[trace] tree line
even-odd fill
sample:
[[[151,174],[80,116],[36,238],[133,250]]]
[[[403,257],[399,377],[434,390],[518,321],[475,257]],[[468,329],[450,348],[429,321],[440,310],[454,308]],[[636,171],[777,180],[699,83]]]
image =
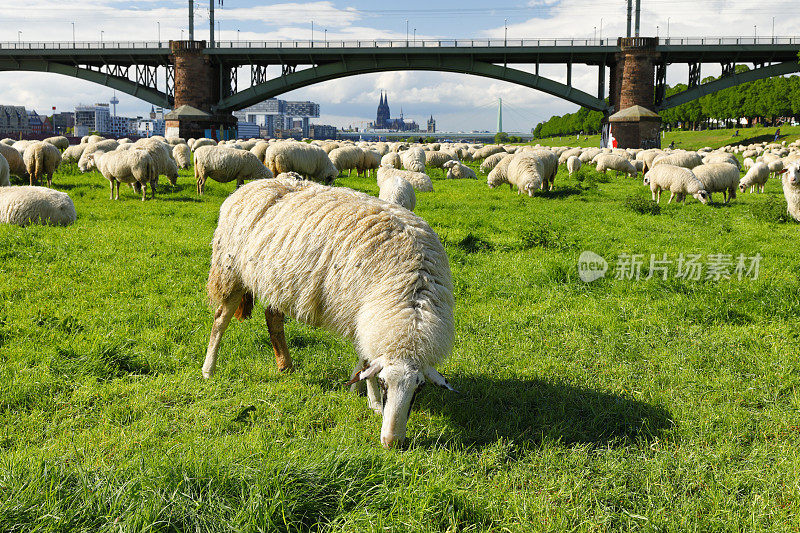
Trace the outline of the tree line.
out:
[[[778,118],[800,115],[800,75],[787,77],[775,77],[746,83],[716,92],[686,103],[660,112],[664,125],[671,128],[681,127],[695,129],[699,126],[712,120],[720,121],[724,126],[735,127],[743,119],[747,119],[748,126],[758,122],[775,125]],[[537,138],[577,134],[581,132],[587,134],[599,132],[603,116],[601,112],[581,108],[578,112],[554,117],[537,125],[533,132]],[[665,93],[667,97],[688,89],[687,84],[678,84],[674,86],[668,86]],[[744,65],[736,65],[736,73],[747,71],[748,67]],[[703,84],[720,78],[709,77],[702,79]]]

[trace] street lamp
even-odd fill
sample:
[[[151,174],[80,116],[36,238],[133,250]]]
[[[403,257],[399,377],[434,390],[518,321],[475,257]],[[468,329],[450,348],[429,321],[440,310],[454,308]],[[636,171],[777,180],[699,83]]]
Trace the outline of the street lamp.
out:
[[[103,38],[104,32],[105,31],[101,30],[100,35],[100,41],[101,45],[103,42]]]
[[[18,30],[18,43],[21,43],[21,37],[22,31],[20,30]]]
[[[504,46],[507,46],[507,35],[508,31],[507,26],[507,19],[504,19]]]
[[[667,20],[667,33],[666,38],[669,39],[670,37],[670,17],[668,17]]]
[[[312,19],[311,24],[311,45],[313,48],[314,34],[314,22]]]
[[[416,44],[416,28],[414,28],[413,31],[413,42],[415,46]]]
[[[406,46],[408,46],[409,36],[409,22],[407,18],[406,20]]]
[[[600,22],[599,37],[602,45],[602,31],[603,23],[603,19],[601,16]]]
[[[185,40],[184,39],[184,31],[185,30],[181,29],[181,41]]]
[[[327,30],[325,27],[324,32],[324,39],[325,45],[327,48]]]
[[[237,29],[237,46],[239,45],[240,41],[240,31],[241,30]]]
[[[597,36],[597,26],[594,26],[593,29],[593,40],[595,40],[596,42]]]
[[[158,40],[159,46],[161,41],[160,36],[160,21],[157,21],[157,30]]]
[[[221,37],[221,21],[217,21],[217,41],[219,44]]]
[[[657,39],[659,36],[659,28],[658,24],[656,28],[657,30]]]
[[[74,46],[75,48],[75,41],[76,43],[75,34],[75,22],[71,22],[72,26],[73,48]]]
[[[754,25],[754,43],[757,38],[757,25]]]

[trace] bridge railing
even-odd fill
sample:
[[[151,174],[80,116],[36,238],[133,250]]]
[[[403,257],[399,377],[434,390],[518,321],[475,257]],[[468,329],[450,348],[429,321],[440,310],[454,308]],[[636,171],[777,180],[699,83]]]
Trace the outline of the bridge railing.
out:
[[[785,36],[763,37],[757,37],[752,36],[748,37],[681,37],[659,38],[659,45],[699,45],[703,46],[712,45],[800,45],[800,37]]]
[[[89,49],[165,49],[169,50],[169,41],[72,41],[64,42],[42,41],[24,41],[12,42],[0,42],[0,49],[5,50],[61,50],[78,49],[82,50]]]

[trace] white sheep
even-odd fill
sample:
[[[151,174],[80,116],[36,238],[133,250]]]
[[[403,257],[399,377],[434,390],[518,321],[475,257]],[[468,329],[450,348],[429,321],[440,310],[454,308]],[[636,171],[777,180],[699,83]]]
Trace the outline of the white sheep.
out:
[[[637,170],[629,159],[615,154],[600,154],[595,159],[597,171],[605,174],[607,170],[614,170],[635,178],[637,174]]]
[[[578,157],[580,156],[583,150],[582,148],[572,148],[565,150],[560,153],[558,161],[559,165],[565,164],[569,158],[573,156]]]
[[[193,152],[204,146],[217,146],[217,141],[209,138],[201,138],[194,141],[190,146]]]
[[[295,172],[317,182],[332,184],[339,172],[323,149],[317,146],[305,143],[291,142],[281,142],[270,144],[264,155],[264,165],[275,175],[287,172]]]
[[[781,174],[784,169],[784,163],[781,159],[777,159],[767,163],[768,168],[773,177],[777,177],[778,174]]]
[[[795,163],[788,167],[781,179],[785,198],[787,202],[787,211],[796,221],[800,221],[800,163]]]
[[[11,185],[10,180],[10,168],[8,163],[6,159],[0,154],[0,187],[5,187]]]
[[[566,166],[568,171],[569,177],[572,177],[574,173],[578,172],[581,167],[581,162],[579,156],[575,155],[572,155],[567,158],[566,162]]]
[[[356,146],[342,146],[331,151],[328,156],[331,161],[340,173],[348,170],[348,176],[352,175],[352,171],[356,170],[357,174],[360,173],[363,167],[364,153],[362,149]]]
[[[255,154],[264,165],[267,166],[265,159],[266,153],[270,146],[269,142],[259,141],[250,149],[251,153]]]
[[[47,138],[42,142],[46,142],[51,144],[63,152],[65,150],[69,147],[69,141],[66,137],[62,136],[55,136]]]
[[[506,155],[495,166],[489,173],[487,177],[487,184],[490,188],[494,188],[504,183],[508,183],[510,188],[513,190],[513,186],[508,179],[508,168],[515,155],[506,153]]]
[[[509,154],[506,152],[499,152],[484,159],[480,166],[480,171],[487,174],[493,170],[498,163]]]
[[[80,158],[88,144],[84,144],[74,145],[69,146],[62,154],[62,163],[66,164],[71,163],[77,163],[80,159]]]
[[[31,186],[35,185],[45,175],[48,187],[52,187],[52,179],[53,175],[61,163],[61,153],[56,147],[51,144],[43,142],[35,142],[27,147],[23,155],[23,157]]]
[[[0,153],[6,160],[9,166],[10,174],[17,176],[24,179],[28,175],[22,154],[21,154],[11,146],[6,144],[0,144]]]
[[[474,170],[468,166],[456,160],[450,160],[443,164],[443,169],[447,169],[446,178],[449,179],[477,179],[477,176]]]
[[[179,175],[177,166],[172,156],[172,146],[154,136],[150,138],[137,140],[133,145],[134,148],[142,149],[148,152],[153,160],[155,166],[156,176],[165,175],[173,186],[177,184],[177,179]],[[140,189],[135,185],[138,193]]]
[[[432,192],[433,188],[432,181],[428,175],[423,173],[397,169],[393,167],[381,166],[378,170],[376,178],[379,188],[383,181],[392,177],[396,176],[400,177],[408,182],[417,190],[421,192]]]
[[[660,164],[653,167],[644,175],[643,183],[650,186],[653,201],[660,203],[661,190],[669,190],[671,194],[668,203],[670,203],[678,195],[678,201],[685,201],[685,194],[690,194],[704,204],[708,202],[709,195],[707,191],[703,188],[703,184],[697,179],[690,169],[673,165],[665,164]]]
[[[497,145],[489,145],[478,149],[472,153],[472,160],[484,159],[494,154],[507,151],[501,146]]]
[[[175,162],[180,169],[187,169],[191,164],[192,156],[191,150],[187,144],[181,144],[174,144],[172,151],[172,155]]]
[[[552,190],[554,181],[558,168],[558,158],[554,153],[547,150],[535,150],[515,154],[508,166],[507,175],[508,182],[516,186],[519,194],[523,192],[531,196],[536,189]]]
[[[708,198],[709,202],[713,201],[712,197],[714,192],[722,192],[725,204],[736,197],[736,190],[739,183],[740,174],[738,167],[730,163],[724,162],[717,163],[707,163],[693,168],[692,171],[695,176],[703,185],[703,187],[709,194]]]
[[[400,154],[403,168],[406,170],[414,172],[424,172],[425,170],[426,157],[425,152],[422,148],[416,147],[412,147]]]
[[[5,223],[26,226],[30,224],[41,224],[67,226],[73,223],[77,217],[74,204],[67,194],[49,188],[33,186],[0,187],[0,223]]]
[[[78,164],[78,168],[80,172],[85,173],[93,169],[94,159],[89,157],[97,152],[106,152],[116,150],[120,144],[116,141],[112,140],[102,140],[92,143],[87,143],[87,145],[81,154]]]
[[[403,178],[396,175],[382,181],[379,186],[379,199],[402,206],[411,211],[413,211],[416,205],[416,197],[413,186]]]
[[[444,165],[449,162],[455,160],[452,154],[446,152],[440,151],[425,151],[425,165],[429,167],[436,168],[446,168]]]
[[[695,152],[673,152],[673,153],[656,157],[648,167],[653,168],[659,165],[664,164],[686,168],[690,170],[696,166],[702,164],[702,157]]]
[[[769,167],[764,162],[758,162],[753,165],[741,179],[739,183],[739,190],[744,193],[749,186],[750,188],[750,192],[753,193],[757,188],[760,192],[764,192],[764,188],[769,176]]]
[[[408,210],[352,190],[285,178],[253,182],[231,194],[221,206],[218,226],[214,234],[212,256],[207,289],[212,303],[218,303],[202,373],[208,379],[215,370],[220,341],[232,317],[248,318],[255,298],[263,303],[278,368],[284,370],[292,367],[283,327],[284,315],[333,331],[352,341],[359,356],[349,384],[365,382],[371,409],[383,414],[381,441],[386,448],[402,443],[415,391],[426,381],[447,389],[453,389],[434,367],[451,352],[454,333],[452,283],[448,259],[438,237],[425,221]]]
[[[369,149],[363,149],[362,167],[358,174],[368,177],[371,175],[375,178],[377,170],[381,164],[381,155],[376,151]]]
[[[155,162],[148,151],[140,149],[131,149],[127,150],[117,150],[94,156],[95,166],[104,177],[109,180],[111,189],[111,200],[119,199],[119,183],[138,184],[137,192],[141,191],[142,201],[146,201],[147,184],[150,184],[153,200],[155,196],[155,191],[158,175]]]
[[[241,187],[245,180],[269,178],[273,178],[273,173],[261,163],[252,152],[207,145],[194,150],[194,172],[197,194],[203,195],[205,182],[210,178],[216,181],[224,183],[236,180],[237,188]]]
[[[397,152],[392,152],[390,151],[382,156],[380,166],[391,166],[397,169],[401,168],[402,164],[401,159]]]

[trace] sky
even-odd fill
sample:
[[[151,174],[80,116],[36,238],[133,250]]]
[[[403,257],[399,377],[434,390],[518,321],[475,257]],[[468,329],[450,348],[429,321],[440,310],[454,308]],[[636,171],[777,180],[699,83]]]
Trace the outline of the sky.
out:
[[[592,1],[588,0],[499,0],[490,8],[490,2],[469,0],[432,2],[409,0],[401,4],[373,1],[266,2],[257,0],[226,0],[214,10],[220,40],[286,40],[311,38],[313,22],[315,40],[405,39],[407,27],[410,39],[503,38],[507,28],[508,39],[565,38],[615,38],[625,34],[627,0]],[[362,127],[374,119],[381,89],[388,92],[392,117],[398,117],[402,108],[405,119],[415,119],[422,127],[432,114],[440,131],[495,130],[498,98],[502,98],[505,131],[530,131],[540,120],[578,110],[576,105],[535,90],[500,81],[463,74],[409,71],[361,75],[325,82],[280,95],[281,99],[318,101],[322,115],[314,123]],[[33,41],[73,41],[88,41],[181,39],[188,36],[188,1],[158,0],[84,0],[78,4],[48,0],[30,0],[22,10],[18,0],[0,0],[0,42]],[[745,0],[642,0],[641,35],[678,37],[774,35],[783,36],[800,36],[800,14],[796,0],[759,1]],[[112,89],[64,76],[42,73],[0,72],[0,104],[21,105],[45,113],[72,110],[76,105],[110,101]],[[573,85],[593,95],[596,91],[597,68],[573,67]],[[126,94],[119,94],[118,115],[134,116],[147,114],[151,105]],[[196,39],[209,39],[208,3],[198,0],[195,6]],[[675,65],[668,68],[668,83],[685,83],[689,75],[686,66]],[[565,83],[565,66],[542,66],[539,74]],[[720,66],[704,66],[702,76],[719,75]],[[249,82],[249,69],[238,77]]]

